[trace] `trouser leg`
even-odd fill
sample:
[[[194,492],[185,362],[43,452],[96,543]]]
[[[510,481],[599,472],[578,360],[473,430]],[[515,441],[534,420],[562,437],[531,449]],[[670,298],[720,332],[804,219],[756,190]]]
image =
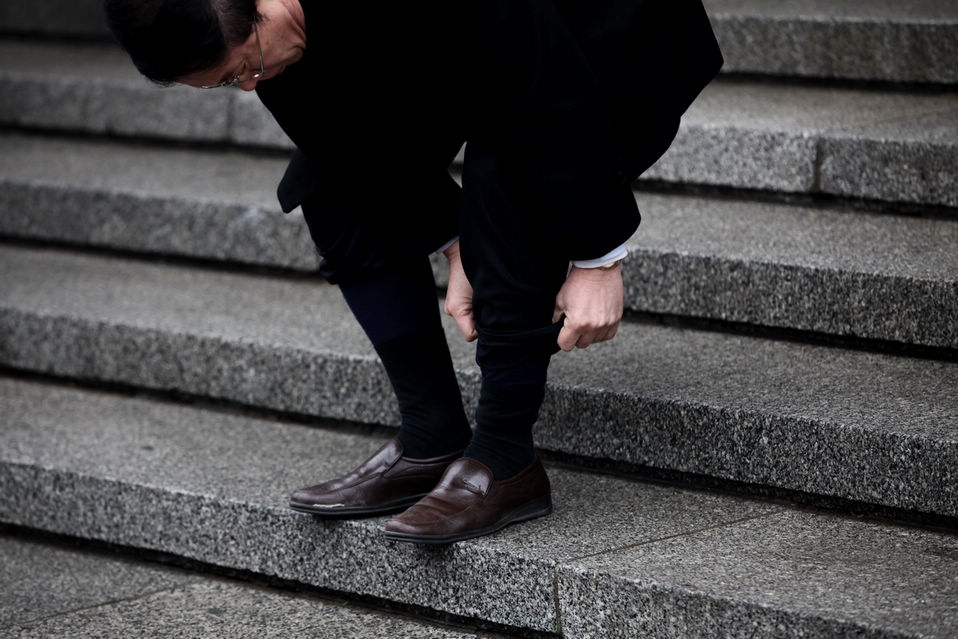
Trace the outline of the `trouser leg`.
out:
[[[402,419],[399,435],[407,457],[428,458],[463,449],[471,435],[441,322],[435,285],[427,254],[455,234],[458,187],[443,171],[418,188],[431,199],[418,202],[422,207],[399,216],[381,206],[378,212],[363,215],[369,208],[350,207],[350,198],[328,190],[303,203],[303,211],[314,241],[323,258],[320,271],[330,282],[337,283],[354,315],[377,350],[397,398]]]
[[[557,214],[552,205],[523,178],[521,167],[509,166],[491,149],[471,141],[467,148],[463,176],[463,197],[460,212],[461,253],[465,271],[475,290],[474,309],[479,335],[477,355],[483,378],[474,436],[467,453],[492,467],[498,479],[522,470],[522,463],[534,456],[532,430],[542,401],[549,359],[558,349],[556,342],[560,326],[551,323],[556,297],[567,275],[569,249],[588,233],[597,238],[596,232],[637,226],[639,217],[629,184],[663,154],[676,134],[678,118],[646,121],[624,145],[624,166],[619,186],[608,193],[607,207],[599,204],[589,219],[570,220]]]
[[[505,171],[494,155],[479,145],[469,143],[464,170],[460,228],[463,265],[474,290],[473,306],[479,335],[476,358],[482,372],[482,383],[473,439],[465,454],[489,466],[498,480],[517,474],[534,458],[532,430],[543,399],[549,359],[558,349],[556,342],[559,326],[551,324],[555,298],[567,274],[568,260],[555,251],[549,240],[548,225],[541,219],[547,213],[536,196]]]

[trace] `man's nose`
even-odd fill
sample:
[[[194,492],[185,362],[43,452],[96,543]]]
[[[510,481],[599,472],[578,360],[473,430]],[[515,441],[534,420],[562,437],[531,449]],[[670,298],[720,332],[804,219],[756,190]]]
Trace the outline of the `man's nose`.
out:
[[[240,89],[244,91],[253,91],[255,88],[260,78],[253,78],[237,84]]]

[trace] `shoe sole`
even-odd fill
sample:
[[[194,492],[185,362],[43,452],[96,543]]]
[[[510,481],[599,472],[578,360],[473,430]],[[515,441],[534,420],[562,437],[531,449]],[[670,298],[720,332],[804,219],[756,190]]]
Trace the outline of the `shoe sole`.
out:
[[[492,534],[509,525],[549,515],[553,510],[551,497],[547,496],[529,502],[512,511],[492,525],[480,529],[445,535],[421,535],[390,531],[385,532],[386,539],[393,541],[433,545],[447,544]]]
[[[376,506],[348,506],[327,508],[292,502],[287,506],[292,510],[302,513],[331,518],[340,518],[363,517],[398,513],[413,505],[428,493],[423,493],[398,501]]]

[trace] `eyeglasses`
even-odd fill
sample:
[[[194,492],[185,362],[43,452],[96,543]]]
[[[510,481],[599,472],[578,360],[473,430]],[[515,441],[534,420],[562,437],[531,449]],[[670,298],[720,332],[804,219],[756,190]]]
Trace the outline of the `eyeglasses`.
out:
[[[211,85],[206,85],[199,87],[203,89],[214,89],[224,87],[234,86],[257,79],[263,76],[265,72],[264,60],[256,23],[253,23],[253,28],[256,39],[260,62],[260,71],[244,78],[237,74],[230,79]]]

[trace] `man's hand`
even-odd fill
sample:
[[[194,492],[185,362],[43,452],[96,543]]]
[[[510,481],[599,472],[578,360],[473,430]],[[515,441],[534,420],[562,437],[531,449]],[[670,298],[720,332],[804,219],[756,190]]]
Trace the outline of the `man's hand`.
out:
[[[444,311],[453,317],[467,342],[475,340],[478,336],[475,326],[472,303],[473,289],[466,276],[461,263],[459,242],[457,241],[443,251],[449,262],[449,281],[445,298]]]
[[[559,347],[566,352],[576,347],[584,348],[594,343],[609,340],[616,334],[623,312],[623,300],[624,290],[620,264],[609,270],[572,268],[557,296],[553,322],[558,322],[564,315],[564,323],[557,340]]]

